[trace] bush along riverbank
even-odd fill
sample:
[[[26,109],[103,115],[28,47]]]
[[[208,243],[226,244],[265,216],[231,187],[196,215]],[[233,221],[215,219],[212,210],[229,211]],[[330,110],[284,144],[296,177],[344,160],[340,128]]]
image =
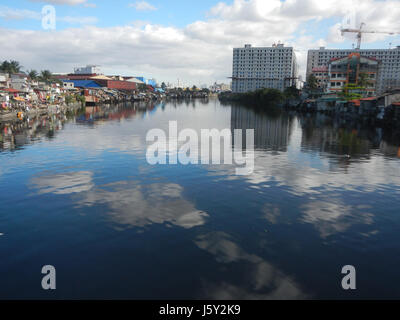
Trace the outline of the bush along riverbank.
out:
[[[243,93],[238,93],[224,92],[218,95],[221,102],[235,102],[240,103],[244,105],[253,107],[257,109],[267,109],[277,107],[281,107],[289,103],[293,103],[300,104],[300,90],[294,87],[289,87],[283,92],[279,90],[275,89],[261,89],[254,91]]]

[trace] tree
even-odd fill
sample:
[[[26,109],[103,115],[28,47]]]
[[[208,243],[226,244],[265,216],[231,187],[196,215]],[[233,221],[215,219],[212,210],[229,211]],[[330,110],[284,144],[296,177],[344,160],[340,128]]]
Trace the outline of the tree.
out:
[[[192,91],[197,91],[197,87],[194,85],[193,84]]]
[[[15,73],[20,73],[22,68],[22,67],[18,61],[12,60],[10,62],[12,72]]]
[[[37,80],[38,78],[38,72],[35,70],[30,70],[28,74],[30,79],[33,80]]]
[[[164,91],[165,90],[167,86],[166,86],[165,82],[162,82],[161,87]]]
[[[292,87],[288,87],[284,90],[284,94],[287,99],[298,98],[300,94],[300,90],[295,87],[297,86],[290,86]]]
[[[52,77],[52,73],[48,70],[43,70],[40,75],[40,79],[45,82],[50,82],[50,81]]]
[[[11,74],[20,73],[22,68],[22,67],[19,62],[15,61],[16,60],[12,60],[10,61],[3,61],[1,65],[0,66],[0,71],[6,73]]]
[[[310,74],[307,80],[307,86],[311,89],[317,89],[318,87],[318,83],[317,79],[314,74]]]

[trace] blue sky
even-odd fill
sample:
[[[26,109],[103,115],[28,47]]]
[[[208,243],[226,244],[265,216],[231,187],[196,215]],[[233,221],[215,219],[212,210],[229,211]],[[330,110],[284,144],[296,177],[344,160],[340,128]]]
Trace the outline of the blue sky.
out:
[[[3,0],[0,5],[0,60],[15,59],[28,69],[49,69],[54,72],[71,72],[73,67],[92,64],[100,65],[105,73],[111,74],[142,75],[164,81],[176,82],[178,78],[189,85],[218,82],[228,82],[232,65],[232,48],[248,43],[261,46],[269,46],[279,41],[296,48],[301,74],[305,74],[307,50],[324,46],[331,48],[351,48],[355,42],[354,35],[341,36],[338,32],[341,22],[349,13],[354,13],[355,25],[365,21],[367,30],[400,31],[400,0],[219,0],[186,1],[182,0],[114,0]],[[363,43],[363,48],[386,48],[400,45],[400,36],[368,36]],[[41,15],[42,6],[50,4],[55,6],[57,17],[56,31],[42,30]]]
[[[183,27],[194,21],[204,19],[211,8],[219,2],[214,0],[188,1],[189,0],[147,1],[157,10],[145,10],[139,11],[129,5],[142,1],[122,0],[94,0],[86,2],[97,6],[95,7],[86,7],[83,5],[55,5],[58,16],[73,16],[77,17],[88,16],[92,16],[98,18],[97,26],[102,27],[108,27],[128,24],[134,21],[143,21],[170,26]],[[5,7],[23,10],[30,10],[40,12],[43,6],[47,2],[33,2],[26,0],[2,0],[0,7]],[[39,30],[41,29],[41,21],[28,19],[24,20],[16,20],[0,19],[0,27]],[[71,27],[71,25],[61,21],[57,23],[57,28],[61,29]]]

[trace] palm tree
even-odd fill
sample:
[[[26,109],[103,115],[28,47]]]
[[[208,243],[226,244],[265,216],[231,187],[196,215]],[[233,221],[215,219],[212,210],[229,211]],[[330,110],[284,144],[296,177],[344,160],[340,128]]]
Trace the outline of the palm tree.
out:
[[[52,73],[48,70],[42,70],[40,75],[40,79],[45,82],[49,82],[50,81],[52,77]]]
[[[22,68],[22,67],[18,61],[12,60],[10,61],[10,65],[12,73],[20,73]]]
[[[15,61],[16,60],[12,60],[10,61],[3,61],[1,65],[0,66],[0,71],[6,73],[10,74],[19,73],[21,72],[22,67],[19,62]]]
[[[10,63],[7,61],[3,61],[1,65],[0,64],[0,68],[1,72],[8,73],[9,73],[10,69]]]
[[[38,72],[35,70],[31,70],[28,74],[31,80],[37,80],[38,76]]]

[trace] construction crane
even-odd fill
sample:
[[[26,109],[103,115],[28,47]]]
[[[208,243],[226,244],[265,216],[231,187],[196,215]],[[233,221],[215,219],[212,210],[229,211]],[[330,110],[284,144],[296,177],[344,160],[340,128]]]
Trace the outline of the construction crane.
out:
[[[384,34],[393,35],[400,34],[400,32],[389,32],[375,31],[363,30],[363,28],[365,25],[365,23],[361,23],[360,28],[358,29],[353,29],[349,28],[341,29],[342,37],[344,34],[345,33],[356,33],[358,42],[357,45],[357,51],[359,51],[361,47],[362,38],[362,34],[367,34],[365,33],[372,34]]]

